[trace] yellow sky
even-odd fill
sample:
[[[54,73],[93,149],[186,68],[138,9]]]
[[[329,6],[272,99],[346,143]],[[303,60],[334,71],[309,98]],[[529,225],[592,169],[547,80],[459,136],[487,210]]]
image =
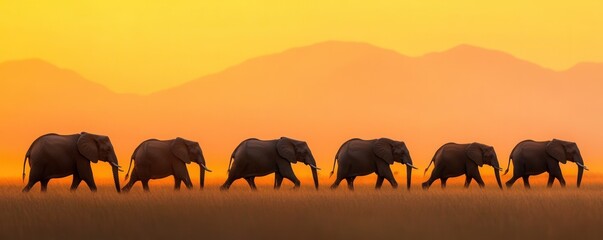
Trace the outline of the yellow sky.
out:
[[[283,1],[277,0],[247,1],[58,1],[0,0],[0,61],[28,58],[40,58],[71,69],[118,92],[148,93],[176,85],[204,75],[219,71],[249,58],[327,40],[360,41],[391,49],[410,56],[418,56],[427,52],[438,51],[463,43],[501,50],[550,68],[561,70],[583,61],[603,62],[603,33],[600,29],[603,24],[603,1],[510,1],[433,1]]]

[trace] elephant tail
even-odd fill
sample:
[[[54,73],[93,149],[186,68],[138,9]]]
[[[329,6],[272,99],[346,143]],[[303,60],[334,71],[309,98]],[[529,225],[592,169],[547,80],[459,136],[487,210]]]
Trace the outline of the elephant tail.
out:
[[[424,177],[426,173],[432,164],[432,163],[435,164],[435,159],[439,152],[446,146],[450,144],[454,144],[452,143],[447,143],[443,145],[436,151],[436,152],[432,158],[432,159],[427,167],[424,171]]]
[[[510,167],[510,163],[512,158],[510,157],[509,156],[508,165],[503,175],[506,175],[508,172]]]
[[[250,138],[243,141],[236,147],[232,153],[230,158],[228,167],[227,172],[228,173],[230,172],[230,168],[231,168],[232,161],[235,157],[235,155],[239,148],[247,142],[247,141],[252,140],[260,140],[256,138]]]
[[[232,162],[232,161],[234,158],[234,152],[233,155],[232,154],[229,161],[228,170],[227,168],[227,173],[231,172],[230,171],[231,166]]]
[[[334,173],[334,169],[338,158],[336,157],[339,155],[336,155],[334,159],[333,168],[332,166],[332,171],[330,172],[329,179]]]
[[[157,139],[147,139],[137,146],[137,148],[136,148],[131,156],[130,164],[129,165],[128,170],[125,176],[125,180],[127,180],[129,177],[131,167],[132,163],[132,162],[135,158],[137,154],[137,153],[142,146],[146,143],[152,141],[161,141]]]
[[[503,175],[506,175],[508,173],[510,166],[511,161],[513,154],[518,146],[525,142],[532,141],[534,140],[525,140],[521,142],[516,145],[511,152],[509,156],[508,164],[507,168],[504,173]]]
[[[338,157],[342,148],[351,141],[356,140],[362,140],[359,138],[355,138],[351,139],[342,144],[338,150],[334,158],[334,162],[333,164],[332,171],[330,172],[329,179],[334,173],[334,169],[336,164],[338,160]]]
[[[22,173],[22,180],[24,183],[24,179],[26,175],[25,172],[26,163],[27,161],[30,157],[31,145],[27,152],[24,158]]]
[[[134,160],[133,156],[130,161],[130,162],[127,173],[126,173],[124,181],[127,180],[128,180],[130,172],[132,161]]]
[[[23,182],[26,175],[25,172],[25,168],[27,160],[30,159],[32,147],[41,139],[47,136],[55,136],[59,134],[53,133],[48,133],[50,134],[46,134],[39,137],[35,140],[32,143],[28,149],[24,158],[24,160],[22,172],[22,180]],[[31,162],[30,163],[31,165]]]
[[[424,177],[426,173],[432,164],[433,162],[434,164],[435,157],[436,156],[434,156],[427,167],[424,171]]]
[[[431,163],[430,161],[428,166],[427,164],[427,169],[426,167],[424,172],[423,170],[423,175],[424,177],[427,172],[428,169],[429,171],[429,167],[430,167],[432,163],[435,164],[435,158],[438,154],[444,147],[455,143],[450,142],[448,143],[447,143],[443,145],[439,148],[438,149],[431,159]]]

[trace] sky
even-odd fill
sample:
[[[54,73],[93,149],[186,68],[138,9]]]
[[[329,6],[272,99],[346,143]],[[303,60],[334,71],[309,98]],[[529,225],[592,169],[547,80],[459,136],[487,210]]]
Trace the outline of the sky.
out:
[[[599,31],[603,23],[603,1],[438,1],[434,0],[416,1],[276,1],[272,0],[246,1],[36,1],[25,0],[16,1],[0,0],[0,62],[19,59],[38,58],[75,71],[87,78],[120,93],[147,94],[182,84],[193,79],[217,72],[251,58],[300,46],[331,40],[366,42],[411,56],[419,56],[429,52],[442,51],[460,44],[468,44],[503,51],[553,70],[564,70],[580,62],[603,62],[603,32]]]

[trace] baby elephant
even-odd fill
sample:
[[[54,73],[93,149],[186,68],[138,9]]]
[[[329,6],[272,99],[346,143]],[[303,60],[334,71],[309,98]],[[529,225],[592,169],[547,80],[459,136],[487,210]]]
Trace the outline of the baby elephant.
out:
[[[475,179],[481,188],[485,186],[478,168],[485,164],[491,165],[494,169],[494,172],[499,188],[502,188],[499,171],[501,171],[494,148],[483,144],[474,142],[470,144],[465,144],[447,143],[438,149],[425,171],[426,173],[433,162],[435,165],[429,180],[422,184],[423,189],[428,189],[435,180],[440,179],[442,188],[445,188],[447,179],[451,177],[455,177],[466,174],[465,189],[469,186],[472,179]]]
[[[357,176],[361,176],[376,173],[378,177],[376,184],[377,189],[381,188],[384,178],[388,180],[393,188],[397,188],[398,185],[389,166],[396,162],[406,165],[407,175],[407,188],[410,188],[411,182],[411,175],[413,167],[409,151],[403,141],[395,141],[387,138],[383,138],[370,140],[364,140],[355,138],[349,140],[342,145],[336,154],[333,165],[334,170],[336,161],[339,161],[337,173],[337,178],[331,187],[331,189],[337,188],[341,181],[345,179],[350,190],[353,190],[353,182]]]
[[[129,191],[137,181],[141,181],[145,191],[149,190],[148,183],[150,179],[157,179],[164,178],[171,175],[174,176],[175,183],[174,188],[179,190],[182,180],[188,189],[193,188],[186,165],[192,162],[199,164],[201,168],[200,173],[200,188],[204,188],[205,171],[212,172],[205,166],[206,162],[199,144],[195,142],[178,137],[178,138],[170,140],[164,140],[150,139],[143,142],[137,147],[132,155],[128,172],[125,179],[127,180],[133,160],[135,164],[130,181],[123,187],[122,191]]]
[[[315,188],[318,189],[318,182],[316,162],[306,142],[284,137],[279,139],[271,140],[248,139],[240,143],[231,155],[228,173],[228,177],[225,183],[221,186],[221,190],[227,190],[235,180],[243,178],[247,181],[251,189],[255,190],[256,186],[254,181],[255,177],[275,173],[275,179],[274,188],[279,189],[284,177],[294,182],[295,188],[300,187],[300,182],[295,175],[292,168],[291,163],[302,162],[311,167]]]

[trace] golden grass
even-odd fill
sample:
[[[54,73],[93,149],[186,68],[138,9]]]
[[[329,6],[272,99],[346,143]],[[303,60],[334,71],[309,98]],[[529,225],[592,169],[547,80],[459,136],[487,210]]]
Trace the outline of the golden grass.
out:
[[[420,190],[418,178],[410,191],[402,189],[393,190],[387,185],[380,191],[373,190],[372,185],[359,184],[354,192],[347,191],[345,183],[336,191],[329,190],[325,180],[320,191],[315,191],[307,183],[298,191],[290,189],[292,185],[287,182],[279,192],[264,184],[257,192],[251,192],[243,181],[226,192],[219,191],[214,183],[202,191],[198,189],[174,192],[169,182],[151,184],[151,193],[143,193],[138,183],[129,194],[117,194],[109,183],[101,182],[98,193],[91,193],[84,184],[74,193],[68,191],[68,181],[51,182],[48,193],[39,193],[39,184],[28,194],[21,194],[21,181],[5,180],[0,182],[0,239],[175,239],[184,238],[207,239],[273,239],[286,236],[282,239],[432,239],[436,238],[451,239],[474,238],[497,239],[601,239],[603,235],[603,181],[588,180],[582,189],[576,189],[574,179],[568,177],[568,188],[562,189],[557,185],[552,189],[546,189],[542,183],[535,183],[532,190],[524,190],[520,180],[512,190],[499,191],[491,183],[484,189],[479,189],[474,185],[468,190],[455,183],[442,191],[437,181],[429,191]]]

